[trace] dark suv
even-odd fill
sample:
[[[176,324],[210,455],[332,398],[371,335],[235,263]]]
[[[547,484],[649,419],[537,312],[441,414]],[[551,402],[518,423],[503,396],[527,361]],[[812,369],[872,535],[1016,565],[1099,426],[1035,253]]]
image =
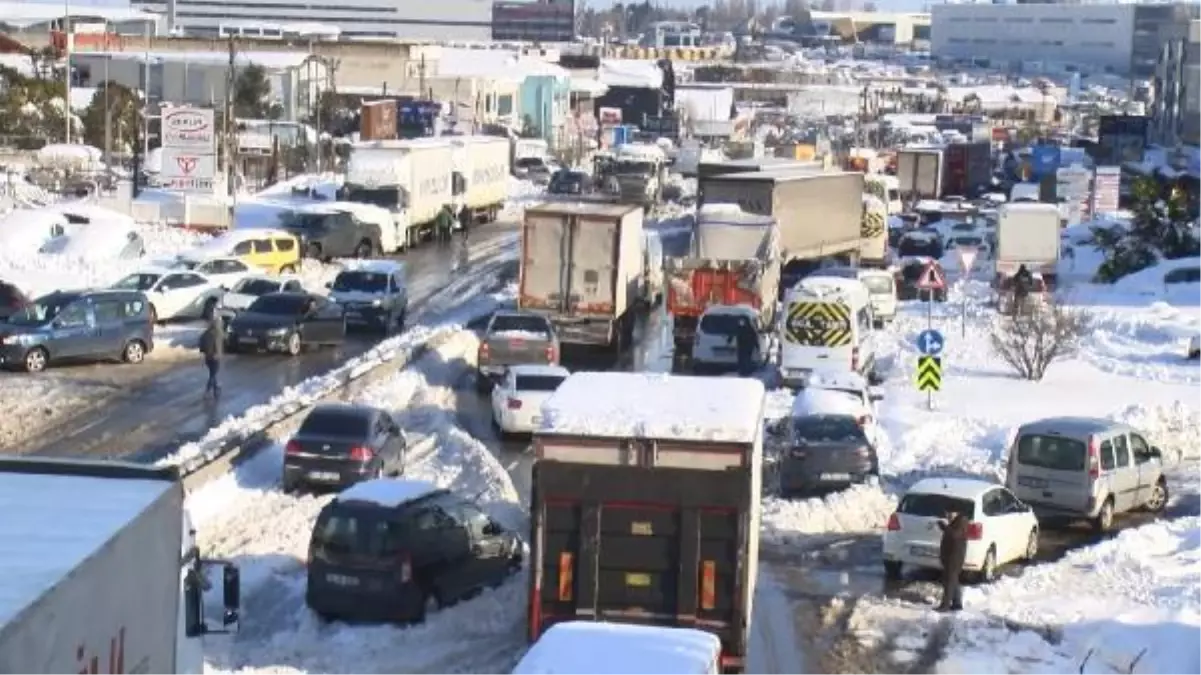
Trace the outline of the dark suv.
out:
[[[407,294],[406,269],[403,263],[389,260],[370,260],[357,262],[343,270],[326,286],[330,289],[329,298],[344,307],[347,324],[365,326],[387,334],[403,329],[407,312]]]
[[[350,211],[331,207],[321,206],[281,214],[279,226],[297,237],[302,242],[302,251],[305,257],[326,261],[335,258],[369,258],[383,250],[381,244],[382,233],[378,225],[361,221]]]
[[[286,492],[304,486],[343,487],[365,479],[403,473],[404,455],[407,443],[404,434],[388,412],[371,406],[334,403],[316,405],[308,414],[297,431],[286,444],[281,485]]]
[[[132,364],[141,363],[153,348],[153,325],[148,300],[141,292],[120,290],[95,290],[87,291],[56,292],[40,297],[10,316],[5,324],[0,324],[0,366],[21,368],[28,372],[42,372],[51,362],[67,359],[90,359],[99,360],[117,358]]]
[[[401,479],[376,479],[356,484],[341,493],[321,510],[314,525],[308,555],[306,604],[323,619],[421,622],[429,611],[472,597],[485,588],[498,586],[521,567],[526,551],[524,543],[467,499],[427,482]]]

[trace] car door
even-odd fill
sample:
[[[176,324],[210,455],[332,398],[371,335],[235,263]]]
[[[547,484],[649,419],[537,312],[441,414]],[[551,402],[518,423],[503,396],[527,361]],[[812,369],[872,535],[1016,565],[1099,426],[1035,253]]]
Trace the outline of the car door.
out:
[[[1129,436],[1129,442],[1133,465],[1138,472],[1138,479],[1137,504],[1141,505],[1146,503],[1151,497],[1152,490],[1162,475],[1162,464],[1152,456],[1151,445],[1141,435],[1131,432]]]
[[[99,343],[93,310],[90,301],[85,298],[81,298],[62,309],[52,322],[51,330],[52,340],[47,346],[52,357],[77,357],[94,353]]]
[[[451,495],[447,495],[428,507],[438,523],[438,531],[437,548],[440,561],[435,576],[435,583],[443,602],[451,602],[462,598],[471,592],[477,585],[478,572],[475,559],[472,553],[472,543],[466,524],[462,519],[457,508],[458,498]]]
[[[244,240],[236,243],[231,251],[231,255],[252,266],[261,267],[255,258],[255,254],[254,247],[251,240]]]
[[[1122,512],[1131,510],[1139,504],[1140,483],[1139,468],[1131,459],[1129,445],[1126,434],[1120,433],[1112,438],[1113,451],[1112,466],[1110,470],[1111,476],[1111,486],[1114,491],[1115,510]],[[1101,457],[1104,466],[1104,450]]]
[[[1021,558],[1025,554],[1029,533],[1026,507],[1009,491],[1004,488],[996,488],[990,492],[995,503],[994,507],[999,514],[997,518],[1003,525],[1002,530],[1003,540],[998,540],[998,562],[1001,563]]]
[[[271,241],[268,237],[262,237],[249,240],[251,251],[249,258],[244,258],[248,263],[276,274],[279,271],[274,259],[274,250]]]
[[[345,339],[344,320],[341,308],[338,304],[330,301],[325,297],[316,296],[316,308],[326,341],[333,343],[341,342]]]
[[[503,577],[509,562],[506,546],[507,539],[496,527],[491,518],[476,505],[463,501],[454,505],[456,519],[465,524],[470,541],[470,554],[472,558],[472,570],[469,575],[472,591],[495,583]]]
[[[159,279],[149,295],[160,320],[170,319],[178,316],[183,306],[180,300],[187,294],[176,292],[181,289],[183,282],[182,274],[173,273],[165,275]]]
[[[191,273],[176,273],[167,277],[175,277],[171,281],[169,291],[164,294],[169,300],[168,305],[173,308],[171,316],[180,317],[199,317],[203,309],[202,295],[211,283],[204,277]]]
[[[107,353],[116,354],[122,352],[126,335],[125,320],[125,308],[126,302],[124,298],[108,297],[96,297],[93,302],[93,312],[97,334],[96,353]]]

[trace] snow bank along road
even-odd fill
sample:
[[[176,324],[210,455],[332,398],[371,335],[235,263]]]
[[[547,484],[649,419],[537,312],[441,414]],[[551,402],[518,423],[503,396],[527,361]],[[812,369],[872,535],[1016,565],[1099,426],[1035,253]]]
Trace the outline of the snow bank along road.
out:
[[[272,355],[228,355],[222,367],[223,397],[217,405],[204,405],[202,395],[205,372],[198,359],[181,363],[143,364],[154,371],[138,384],[126,383],[107,400],[59,423],[57,427],[6,451],[53,456],[84,456],[149,460],[163,456],[183,444],[198,439],[224,419],[266,401],[283,389],[322,373],[370,349],[375,341],[370,335],[350,339],[341,349],[309,351],[293,359]],[[441,312],[457,299],[437,295],[456,275],[451,271],[457,255],[457,246],[443,247],[423,246],[400,257],[407,261],[410,287],[410,325],[422,312]],[[474,229],[469,243],[472,270],[500,265],[507,254],[510,260],[516,239],[513,224],[498,222]]]

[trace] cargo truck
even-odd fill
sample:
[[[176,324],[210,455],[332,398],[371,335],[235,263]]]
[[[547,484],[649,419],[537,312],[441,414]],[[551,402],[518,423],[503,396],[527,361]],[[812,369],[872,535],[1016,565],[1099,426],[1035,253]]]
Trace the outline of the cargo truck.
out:
[[[943,194],[943,148],[930,148],[904,148],[897,153],[897,169],[896,174],[902,199],[910,202],[922,199],[939,199]]]
[[[928,199],[940,199],[951,196],[972,197],[987,189],[991,183],[992,173],[991,145],[989,141],[953,143],[939,147],[914,147],[900,150],[897,159],[897,177],[902,197],[909,200]]]
[[[1060,253],[1061,233],[1061,218],[1058,205],[1038,203],[1008,203],[1000,206],[997,216],[994,288],[999,291],[1005,288],[1008,281],[1023,264],[1032,274],[1039,275],[1047,290],[1054,290]]]
[[[762,325],[769,326],[774,322],[781,267],[780,235],[777,222],[773,217],[745,213],[739,206],[711,203],[699,209],[692,236],[692,248],[688,257],[666,258],[667,310],[671,317],[674,347],[673,362],[678,368],[689,359],[700,318],[711,305],[747,305],[758,311]]]
[[[723,672],[745,672],[758,566],[765,387],[756,379],[697,377],[643,373],[583,372],[570,375],[543,406],[543,421],[533,437],[528,625],[531,642],[556,623],[582,620],[695,628],[715,634],[721,642],[720,664]]]
[[[463,227],[474,224],[494,221],[503,207],[508,195],[508,183],[510,171],[510,140],[493,136],[472,135],[468,136],[450,137],[453,148],[453,180],[454,208]]]
[[[697,169],[698,182],[697,207],[704,206],[705,198],[703,187],[706,179],[724,175],[766,171],[808,173],[817,173],[823,171],[822,162],[812,161],[803,161],[782,157],[763,157],[755,158],[714,162],[700,162]],[[724,201],[719,199],[714,201],[719,202]]]
[[[419,138],[402,140],[361,142],[352,145],[347,165],[346,181],[339,193],[340,200],[370,204],[388,209],[392,215],[397,234],[396,239],[405,249],[432,234],[434,222],[442,208],[452,205],[453,146],[448,138]]]
[[[520,309],[541,314],[550,318],[563,344],[610,348],[619,353],[631,345],[643,274],[643,212],[641,206],[609,204],[598,202],[558,202],[539,204],[526,209],[522,227],[518,304]]]
[[[184,490],[175,470],[112,462],[9,458],[0,458],[0,548],[5,552],[0,583],[0,673],[202,673],[204,634],[234,631],[239,619],[239,570],[228,561],[200,559],[184,504]],[[205,590],[223,596],[224,615],[211,621],[205,616]]]

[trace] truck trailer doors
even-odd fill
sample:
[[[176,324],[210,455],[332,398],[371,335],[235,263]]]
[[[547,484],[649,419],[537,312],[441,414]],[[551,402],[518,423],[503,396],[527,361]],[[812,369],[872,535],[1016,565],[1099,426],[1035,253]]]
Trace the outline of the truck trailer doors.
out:
[[[527,215],[524,240],[526,249],[521,294],[522,307],[546,309],[568,315],[607,314],[613,312],[614,285],[617,236],[613,233],[617,223],[613,220],[593,219],[576,215],[541,213]]]

